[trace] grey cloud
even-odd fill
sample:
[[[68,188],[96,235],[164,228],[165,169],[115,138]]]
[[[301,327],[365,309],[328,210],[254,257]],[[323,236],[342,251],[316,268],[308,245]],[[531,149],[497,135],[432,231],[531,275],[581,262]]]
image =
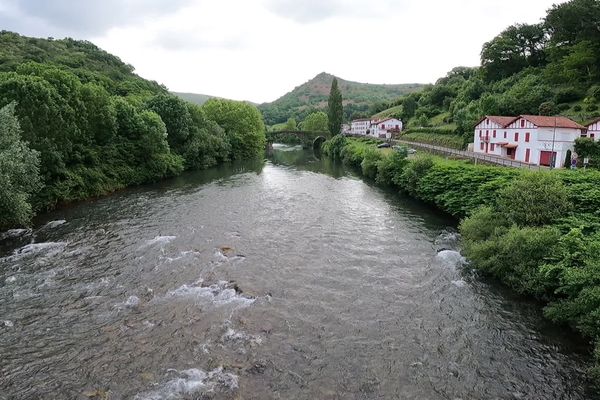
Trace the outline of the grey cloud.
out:
[[[169,50],[197,50],[209,48],[217,48],[231,50],[236,50],[242,48],[246,44],[246,40],[242,36],[236,37],[215,38],[208,35],[197,32],[167,30],[158,32],[152,41],[152,43]]]
[[[266,5],[269,10],[274,13],[301,23],[307,23],[318,22],[330,18],[338,16],[361,16],[368,17],[386,14],[391,11],[397,11],[407,3],[414,0],[310,0],[267,0]]]
[[[0,8],[0,21],[4,22],[10,29],[41,35],[64,35],[91,36],[101,34],[113,27],[138,21],[146,18],[175,12],[193,0],[51,0],[5,0],[5,7]]]

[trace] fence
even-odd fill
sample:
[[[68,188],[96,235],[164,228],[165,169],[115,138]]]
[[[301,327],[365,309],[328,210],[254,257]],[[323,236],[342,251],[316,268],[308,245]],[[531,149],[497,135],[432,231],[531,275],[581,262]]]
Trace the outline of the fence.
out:
[[[459,158],[471,160],[475,165],[479,162],[492,164],[516,168],[524,168],[534,170],[540,170],[549,169],[549,167],[536,165],[492,155],[472,152],[471,151],[457,150],[440,146],[401,140],[392,140],[391,142],[395,144],[401,144],[406,145],[436,154],[452,156]]]

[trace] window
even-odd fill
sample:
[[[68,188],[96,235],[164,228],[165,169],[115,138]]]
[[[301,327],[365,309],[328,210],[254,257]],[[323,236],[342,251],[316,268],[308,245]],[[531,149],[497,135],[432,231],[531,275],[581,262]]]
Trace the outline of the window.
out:
[[[504,135],[504,139],[508,138],[507,137],[507,133],[505,130]]]
[[[523,119],[521,119],[520,124],[521,127],[525,127],[525,120]]]
[[[484,144],[482,141],[480,144],[480,150],[484,150]]]
[[[530,149],[528,149],[530,148],[526,149],[525,158],[525,162],[529,162],[530,158]]]
[[[519,139],[519,132],[515,132],[514,139],[514,141],[518,141]]]
[[[479,137],[482,138],[482,131],[479,132]]]
[[[492,151],[492,153],[495,149],[495,143],[491,143],[490,146],[490,151]]]
[[[594,139],[595,138],[595,134],[594,133],[590,133],[590,138]]]
[[[496,138],[496,130],[494,130],[493,133],[493,138]]]
[[[527,132],[525,134],[525,142],[529,142],[530,140],[530,134],[531,133]]]

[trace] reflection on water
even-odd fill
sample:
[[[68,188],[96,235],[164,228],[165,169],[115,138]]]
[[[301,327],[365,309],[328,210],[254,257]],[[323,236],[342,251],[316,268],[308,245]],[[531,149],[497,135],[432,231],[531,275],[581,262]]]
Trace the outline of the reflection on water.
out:
[[[35,230],[3,233],[0,250],[0,399],[50,398],[175,399],[587,399],[594,398],[582,375],[589,362],[584,345],[541,319],[540,308],[482,280],[469,271],[459,253],[455,222],[415,201],[365,183],[339,165],[297,148],[276,147],[270,160],[238,164],[189,174],[154,185],[126,190],[112,196],[72,206],[41,217]]]

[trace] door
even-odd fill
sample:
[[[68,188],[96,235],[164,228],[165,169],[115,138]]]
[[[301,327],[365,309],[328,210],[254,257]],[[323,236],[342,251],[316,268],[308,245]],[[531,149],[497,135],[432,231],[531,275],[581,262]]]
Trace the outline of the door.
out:
[[[547,166],[551,166],[553,160],[556,156],[556,152],[546,151],[541,151],[540,156],[540,165]]]
[[[515,158],[516,149],[514,148],[510,148],[508,149],[507,150],[507,157],[514,160]]]

